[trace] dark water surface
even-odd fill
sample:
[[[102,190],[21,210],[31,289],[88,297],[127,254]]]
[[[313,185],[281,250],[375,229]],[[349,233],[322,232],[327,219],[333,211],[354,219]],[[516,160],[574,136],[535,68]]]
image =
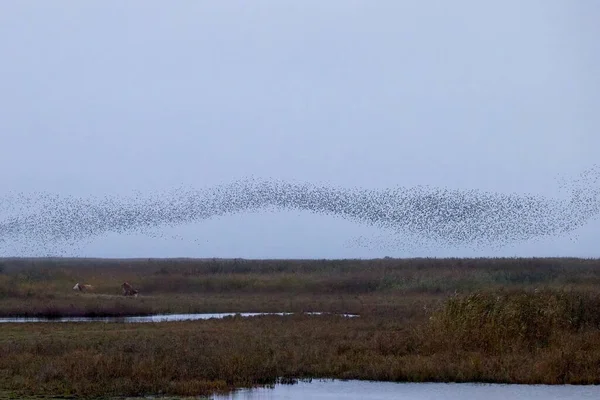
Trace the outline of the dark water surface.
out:
[[[243,389],[228,395],[211,397],[216,400],[234,399],[239,400],[248,399],[259,400],[281,399],[292,400],[317,399],[374,400],[395,400],[399,399],[422,400],[510,400],[514,399],[535,400],[600,399],[600,386],[548,385],[485,384],[467,383],[399,383],[366,381],[314,380],[310,383],[302,382],[292,385],[283,385],[279,384],[272,388]]]
[[[203,320],[216,318],[217,319],[236,316],[249,317],[264,315],[291,315],[294,313],[201,313],[199,314],[161,314],[142,316],[112,317],[72,317],[50,318],[18,317],[0,318],[0,323],[20,323],[43,322],[111,322],[134,323],[162,322],[175,321]],[[318,315],[327,313],[315,312],[307,312],[306,315]],[[338,314],[347,317],[356,317],[359,315],[349,314]]]

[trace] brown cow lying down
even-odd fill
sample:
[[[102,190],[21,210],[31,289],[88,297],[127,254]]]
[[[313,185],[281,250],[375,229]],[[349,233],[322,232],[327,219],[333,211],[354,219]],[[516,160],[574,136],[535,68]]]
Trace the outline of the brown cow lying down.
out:
[[[137,297],[138,293],[138,291],[133,288],[128,282],[124,282],[121,286],[123,291],[123,295],[126,296],[132,296]]]
[[[88,284],[84,284],[76,283],[76,284],[73,288],[73,290],[78,290],[82,292],[87,292],[85,291],[93,290],[93,286]]]

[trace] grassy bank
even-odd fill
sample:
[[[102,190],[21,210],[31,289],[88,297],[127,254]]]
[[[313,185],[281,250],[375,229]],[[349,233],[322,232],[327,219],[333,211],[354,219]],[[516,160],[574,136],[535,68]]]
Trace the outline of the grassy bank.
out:
[[[277,378],[308,378],[312,377],[401,381],[431,381],[570,384],[600,384],[600,261],[572,259],[439,259],[345,261],[143,260],[4,260],[0,260],[0,311],[4,316],[52,312],[56,315],[117,314],[167,312],[326,311],[359,313],[359,318],[296,315],[148,324],[61,323],[53,324],[4,324],[0,326],[0,388],[17,395],[137,396],[151,394],[198,395],[240,387],[274,383]],[[142,292],[139,298],[124,298],[117,287],[126,279]],[[76,281],[94,284],[97,292],[83,295],[70,290]]]
[[[593,290],[600,285],[600,262],[596,260],[570,259],[499,259],[400,259],[352,260],[241,260],[145,259],[123,260],[87,259],[0,259],[0,316],[50,316],[115,315],[187,312],[322,311],[378,314],[382,316],[404,314],[412,319],[417,308],[427,307],[455,292],[466,293],[484,289],[519,288],[530,290],[548,288],[575,288],[583,290]],[[122,298],[120,286],[125,280],[129,282],[142,293],[138,299]],[[86,295],[70,290],[76,282],[94,284],[95,291]]]
[[[160,393],[176,395],[196,395],[228,390],[232,388],[273,383],[280,377],[297,378],[318,377],[399,381],[473,381],[506,383],[585,384],[600,383],[600,337],[597,295],[554,291],[533,293],[519,291],[515,292],[480,293],[450,298],[424,323],[413,325],[390,318],[373,317],[347,318],[332,316],[265,316],[250,318],[234,317],[218,320],[154,324],[94,324],[72,323],[46,324],[12,324],[3,326],[0,341],[0,387],[22,394],[105,395],[144,395]]]

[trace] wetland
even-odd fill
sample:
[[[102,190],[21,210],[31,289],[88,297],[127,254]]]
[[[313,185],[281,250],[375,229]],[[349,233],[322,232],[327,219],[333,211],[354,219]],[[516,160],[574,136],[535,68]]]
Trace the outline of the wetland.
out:
[[[16,396],[171,396],[229,395],[236,389],[267,387],[279,383],[318,378],[386,382],[587,385],[600,383],[600,259],[534,258],[319,260],[163,259],[5,259],[0,259],[0,318],[125,318],[183,314],[219,314],[219,318],[176,321],[115,323],[64,321],[60,323],[7,322],[0,325],[0,388]],[[139,290],[139,297],[124,297],[119,290],[125,280]],[[94,285],[93,292],[83,293],[72,290],[75,281]],[[340,314],[360,315],[353,319]]]

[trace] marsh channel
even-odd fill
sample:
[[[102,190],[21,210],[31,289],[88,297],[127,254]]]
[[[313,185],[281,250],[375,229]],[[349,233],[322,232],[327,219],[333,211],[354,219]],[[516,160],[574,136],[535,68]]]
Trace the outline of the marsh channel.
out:
[[[394,400],[399,399],[422,400],[500,400],[513,399],[536,400],[572,400],[600,399],[600,385],[531,385],[509,384],[453,383],[402,383],[350,380],[313,380],[311,382],[301,382],[294,384],[278,384],[271,387],[238,390],[227,395],[210,397],[215,400],[302,400],[306,399],[317,400],[331,400],[335,399],[356,400]]]
[[[264,315],[290,315],[294,313],[207,313],[185,314],[162,314],[146,315],[128,316],[92,317],[57,317],[47,318],[25,317],[12,317],[0,318],[0,323],[21,323],[44,322],[110,322],[133,323],[151,323],[181,321],[188,321],[214,319],[239,316],[244,317],[250,317]],[[307,315],[315,315],[326,314],[320,312],[306,312]],[[359,317],[355,314],[339,314],[345,317]]]

